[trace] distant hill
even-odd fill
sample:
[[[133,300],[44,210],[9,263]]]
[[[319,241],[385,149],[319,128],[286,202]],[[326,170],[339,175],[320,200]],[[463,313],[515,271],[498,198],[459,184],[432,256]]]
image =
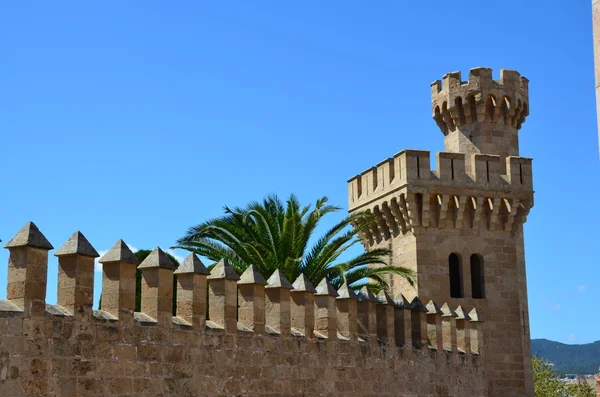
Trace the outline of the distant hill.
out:
[[[565,344],[544,339],[533,339],[531,342],[533,354],[545,359],[554,364],[554,368],[556,372],[562,375],[567,374],[594,374],[599,372],[600,362],[600,340],[589,344],[571,345]]]

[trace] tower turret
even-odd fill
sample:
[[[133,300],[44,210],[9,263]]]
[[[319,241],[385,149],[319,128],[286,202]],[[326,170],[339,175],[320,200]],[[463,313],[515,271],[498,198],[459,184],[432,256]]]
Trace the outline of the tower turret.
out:
[[[470,70],[468,82],[461,81],[461,72],[446,73],[442,81],[438,80],[431,84],[433,117],[445,137],[445,148],[447,152],[465,153],[468,158],[478,153],[500,155],[502,165],[506,156],[519,156],[518,133],[529,112],[528,101],[528,80],[513,70],[501,69],[499,81],[493,80],[491,68],[478,67]],[[471,171],[471,164],[467,161],[467,170]]]
[[[420,150],[404,150],[349,180],[349,212],[353,214],[370,213],[373,220],[358,236],[366,247],[392,249],[389,265],[400,265],[412,269],[417,275],[413,286],[399,276],[389,276],[390,292],[396,297],[418,298],[422,301],[448,302],[453,307],[474,307],[487,321],[481,326],[486,343],[481,353],[485,360],[485,374],[490,397],[534,397],[532,372],[523,230],[523,226],[534,203],[532,159],[519,156],[518,133],[528,113],[528,80],[511,70],[502,70],[498,81],[493,80],[491,68],[475,68],[470,70],[468,82],[462,82],[460,72],[447,73],[442,80],[432,84],[432,102],[433,116],[445,137],[445,150],[432,159],[429,152]],[[432,160],[436,162],[434,172],[430,167]]]

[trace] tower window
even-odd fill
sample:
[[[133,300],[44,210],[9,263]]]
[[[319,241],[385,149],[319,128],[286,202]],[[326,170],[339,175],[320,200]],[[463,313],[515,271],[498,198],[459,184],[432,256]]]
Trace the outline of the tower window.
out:
[[[450,294],[452,298],[462,298],[463,296],[462,267],[460,258],[457,254],[453,253],[449,255],[449,272],[450,290]]]
[[[481,256],[477,254],[473,254],[470,259],[471,273],[472,294],[472,298],[477,299],[485,299],[485,285],[483,264],[483,260]]]

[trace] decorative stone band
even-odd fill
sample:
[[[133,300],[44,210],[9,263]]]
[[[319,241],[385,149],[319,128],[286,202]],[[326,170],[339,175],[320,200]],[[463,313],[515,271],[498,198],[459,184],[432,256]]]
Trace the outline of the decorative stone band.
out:
[[[121,239],[100,260],[103,264],[102,310],[92,311],[94,270],[93,259],[99,255],[82,233],[77,232],[55,253],[59,258],[59,272],[58,305],[46,305],[47,251],[53,248],[33,223],[28,223],[6,246],[10,251],[7,301],[0,301],[0,316],[38,317],[43,316],[66,317],[65,321],[108,322],[129,327],[133,324],[160,328],[207,329],[228,334],[292,336],[299,338],[344,341],[377,345],[423,349],[478,355],[482,349],[481,318],[475,310],[468,313],[460,306],[453,310],[445,303],[441,308],[434,302],[424,305],[417,296],[410,304],[402,294],[395,300],[383,291],[375,297],[367,288],[358,293],[345,284],[337,291],[324,279],[314,288],[305,276],[301,275],[291,284],[279,270],[265,280],[252,265],[240,277],[226,260],[219,261],[210,272],[193,253],[177,268],[160,248],[156,248],[141,264]],[[135,266],[142,271],[142,313],[135,312]],[[177,276],[176,316],[172,314],[173,273]],[[40,312],[33,308],[46,308]]]

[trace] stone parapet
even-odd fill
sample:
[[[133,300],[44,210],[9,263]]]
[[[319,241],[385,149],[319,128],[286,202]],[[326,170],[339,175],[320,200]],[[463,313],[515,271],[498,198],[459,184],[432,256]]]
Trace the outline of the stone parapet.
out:
[[[533,203],[532,159],[520,157],[507,157],[503,168],[499,155],[474,154],[468,158],[462,153],[439,152],[436,157],[437,170],[430,170],[430,153],[422,150],[405,150],[352,178],[348,181],[349,213],[362,211],[371,213],[376,221],[361,230],[360,237],[367,247],[396,235],[411,232],[418,234],[422,228],[434,227],[440,228],[505,230],[509,231],[518,230],[515,226],[524,223]],[[471,167],[465,167],[470,161]]]
[[[266,281],[251,267],[239,278],[226,261],[220,262],[209,275],[202,263],[192,254],[175,274],[179,277],[176,316],[171,313],[174,265],[158,247],[139,267],[143,272],[142,313],[131,313],[130,268],[135,264],[125,243],[120,240],[104,257],[103,294],[106,287],[112,295],[109,311],[93,311],[93,316],[74,316],[72,310],[87,311],[94,275],[93,266],[63,267],[61,271],[86,282],[68,281],[59,293],[66,306],[46,305],[45,297],[26,288],[28,283],[46,277],[26,270],[29,266],[47,270],[47,255],[30,263],[12,258],[12,266],[24,269],[22,278],[9,271],[8,285],[23,292],[12,301],[0,301],[0,394],[16,397],[34,395],[70,396],[101,395],[197,395],[204,393],[256,395],[267,391],[287,395],[318,395],[324,390],[314,390],[314,376],[323,376],[321,387],[330,388],[328,395],[397,395],[397,390],[406,390],[408,396],[425,394],[451,396],[486,396],[480,348],[442,350],[444,343],[427,339],[426,307],[416,298],[410,306],[383,293],[378,301],[366,291],[362,293],[360,313],[357,307],[358,295],[345,284],[337,293],[325,280],[315,290],[302,277],[292,285],[280,274],[276,273]],[[435,387],[416,377],[405,379],[413,385],[401,384],[393,378],[403,373],[407,371],[423,372],[442,371]],[[246,381],[235,384],[228,381],[238,370],[226,370],[231,365],[244,365],[257,371],[243,371]],[[86,239],[86,250],[65,250],[58,255],[92,257],[97,253]],[[465,333],[479,328],[466,326],[469,317],[464,314],[459,332],[463,341],[481,341],[481,334],[470,339]],[[40,313],[24,311],[21,304],[34,296],[46,310]],[[309,306],[292,310],[292,317],[301,315],[303,319],[290,321],[289,296],[303,296],[293,304]],[[398,343],[407,337],[394,335],[410,329],[414,344]],[[435,321],[436,335],[444,335],[441,321]],[[374,369],[379,382],[365,375]],[[395,385],[395,390],[380,383],[385,379]],[[369,387],[353,382],[363,377]],[[337,367],[349,369],[349,374],[337,371]],[[395,362],[378,367],[382,360]],[[469,385],[467,390],[459,389],[458,384]],[[302,334],[292,329],[293,325],[302,329]],[[377,332],[377,342],[369,337]],[[208,282],[208,303],[205,297]],[[73,237],[83,241],[83,235]]]

